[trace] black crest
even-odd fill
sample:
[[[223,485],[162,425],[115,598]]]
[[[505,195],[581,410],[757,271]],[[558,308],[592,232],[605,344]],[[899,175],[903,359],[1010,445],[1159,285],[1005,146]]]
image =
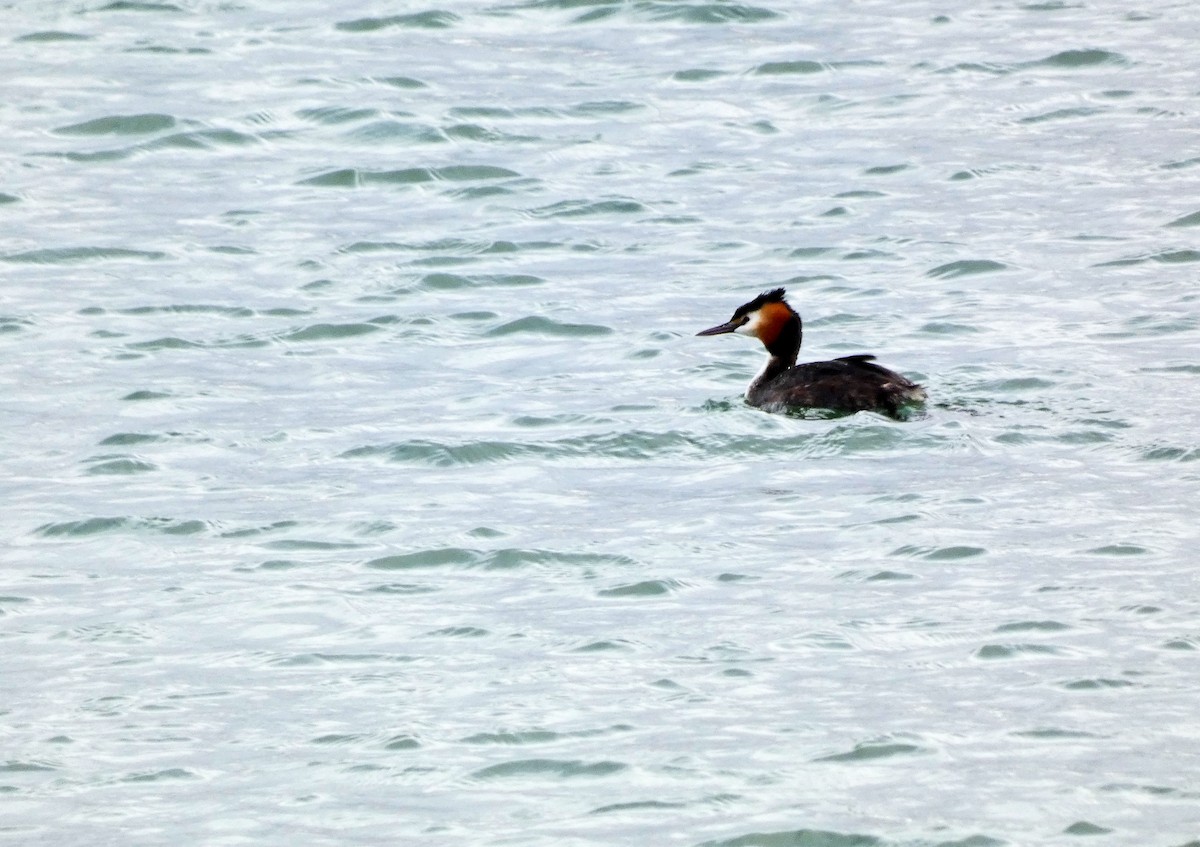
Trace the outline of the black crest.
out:
[[[777,302],[786,304],[785,299],[785,289],[781,287],[762,293],[751,301],[737,308],[733,316],[734,320],[760,309],[768,303]]]

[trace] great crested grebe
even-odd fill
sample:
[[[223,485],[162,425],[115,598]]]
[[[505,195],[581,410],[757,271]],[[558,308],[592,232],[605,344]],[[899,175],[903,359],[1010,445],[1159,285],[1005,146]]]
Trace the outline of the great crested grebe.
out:
[[[922,387],[901,375],[874,363],[874,355],[853,355],[826,361],[795,364],[802,338],[802,323],[799,315],[785,300],[785,289],[779,288],[764,293],[736,309],[730,321],[699,332],[698,336],[738,333],[757,337],[771,355],[765,367],[749,385],[745,397],[747,404],[771,411],[781,411],[811,408],[844,412],[875,411],[899,419],[902,407],[924,401],[927,394]]]

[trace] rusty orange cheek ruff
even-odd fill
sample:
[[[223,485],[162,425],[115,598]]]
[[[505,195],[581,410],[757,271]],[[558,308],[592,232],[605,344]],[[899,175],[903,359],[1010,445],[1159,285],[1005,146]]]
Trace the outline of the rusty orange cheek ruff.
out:
[[[792,318],[793,314],[791,309],[782,302],[769,302],[762,306],[753,327],[753,333],[765,346],[770,347],[778,338],[783,328]]]

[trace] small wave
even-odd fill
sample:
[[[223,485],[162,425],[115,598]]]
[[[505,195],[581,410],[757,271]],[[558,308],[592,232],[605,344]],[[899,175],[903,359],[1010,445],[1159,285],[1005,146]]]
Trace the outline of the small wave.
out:
[[[612,334],[613,330],[608,327],[599,325],[563,323],[541,316],[527,316],[504,324],[489,331],[487,336],[498,337],[524,333],[564,337],[586,337]]]
[[[637,597],[652,597],[664,595],[671,593],[682,585],[678,580],[646,580],[633,583],[629,583],[610,588],[597,591],[598,596],[610,598]]]
[[[630,642],[619,639],[614,640],[608,640],[592,641],[581,645],[572,649],[572,652],[579,653],[590,653],[623,652],[629,651],[633,648]]]
[[[517,746],[528,744],[540,744],[575,738],[589,738],[607,735],[617,732],[627,732],[633,728],[623,723],[603,728],[568,731],[533,730],[477,733],[460,739],[461,743],[470,744]]]
[[[155,113],[107,116],[57,128],[52,131],[60,135],[90,136],[113,135],[134,135],[151,134],[174,128],[177,124],[176,118],[170,115]]]
[[[752,72],[757,75],[803,75],[823,73],[828,71],[881,66],[883,62],[869,60],[849,61],[792,60],[763,63],[755,67]]]
[[[167,336],[126,343],[122,349],[138,354],[177,350],[261,348],[276,343],[298,344],[344,340],[373,334],[392,324],[397,323],[399,319],[393,316],[385,315],[363,322],[341,324],[319,323],[294,328],[289,330],[250,334],[245,333],[208,339],[196,339],[177,336]],[[220,312],[231,317],[242,317],[236,310]],[[293,317],[297,310],[286,310],[284,315],[275,316]]]
[[[1003,75],[1012,73],[1015,69],[1013,65],[1001,63],[977,62],[963,62],[950,66],[941,68],[936,72],[940,74],[961,73],[982,73],[992,75]]]
[[[129,475],[157,471],[159,467],[152,462],[137,457],[122,455],[103,455],[89,458],[84,462],[89,465],[86,472],[90,475]]]
[[[1053,387],[1058,383],[1039,377],[1013,377],[986,381],[975,386],[976,390],[982,391],[990,394],[995,393],[1016,393],[1035,390],[1045,390]]]
[[[926,277],[939,278],[955,278],[986,273],[990,273],[1007,270],[1009,266],[1001,262],[990,260],[960,260],[938,266],[926,272]]]
[[[126,147],[88,151],[49,152],[33,154],[43,156],[64,159],[68,161],[86,163],[99,163],[119,161],[132,157],[140,153],[148,153],[166,149],[177,149],[206,151],[229,147],[239,147],[261,143],[265,137],[224,128],[202,128],[168,135]]]
[[[355,542],[328,541],[296,538],[263,542],[261,546],[265,549],[291,551],[321,551],[361,549],[364,545]]]
[[[469,466],[533,457],[545,461],[577,459],[607,459],[640,461],[665,456],[692,455],[708,461],[785,454],[791,458],[837,455],[868,455],[897,449],[907,444],[928,446],[941,440],[938,435],[907,430],[892,423],[865,423],[866,419],[854,416],[836,418],[849,423],[829,429],[808,431],[786,436],[711,434],[699,435],[675,430],[655,432],[637,430],[619,433],[599,433],[547,441],[524,442],[488,440],[451,443],[422,439],[379,445],[365,445],[344,451],[339,457],[346,459],[372,458],[401,463],[416,463],[439,467]]]
[[[369,736],[363,734],[347,733],[331,733],[309,739],[308,743],[316,745],[341,745],[356,744],[366,740]]]
[[[648,800],[646,801],[635,801],[618,803],[602,806],[591,810],[589,814],[596,815],[617,812],[639,811],[643,810],[652,811],[658,811],[682,809],[687,807],[687,803]]]
[[[301,109],[295,113],[298,118],[308,121],[328,125],[336,125],[349,122],[355,122],[377,117],[381,114],[379,110],[372,108],[363,108],[336,106],[324,106],[320,107]]]
[[[859,582],[881,582],[904,581],[915,579],[915,575],[904,572],[889,570],[883,570],[869,573],[859,570],[851,570],[838,575],[839,579],[851,580]]]
[[[913,168],[909,163],[898,163],[891,165],[874,166],[863,170],[864,175],[873,176],[884,176],[902,172]]]
[[[474,255],[514,253],[529,250],[542,250],[554,248],[562,248],[567,245],[555,242],[469,241],[457,238],[446,238],[428,242],[393,242],[359,241],[339,248],[340,253],[403,252],[407,253]]]
[[[1157,444],[1138,449],[1138,457],[1145,461],[1151,461],[1158,462],[1167,461],[1190,462],[1200,460],[1200,448],[1174,445]]]
[[[975,658],[986,661],[1023,658],[1033,656],[1057,656],[1063,652],[1059,649],[1051,645],[1032,643],[1018,643],[1016,644],[986,644],[980,647],[975,653]]]
[[[1200,251],[1193,249],[1182,249],[1178,250],[1164,251],[1104,262],[1091,266],[1095,267],[1115,267],[1137,265],[1149,262],[1168,264],[1190,263],[1200,261]]]
[[[623,198],[592,202],[581,200],[568,200],[537,208],[527,210],[526,214],[536,218],[565,218],[612,214],[631,214],[649,211],[639,202]]]
[[[20,612],[18,611],[22,606],[35,602],[32,597],[28,597],[13,595],[0,595],[0,617]]]
[[[1026,632],[1030,631],[1051,632],[1059,632],[1071,629],[1070,625],[1052,620],[1031,620],[1029,621],[1020,621],[999,625],[992,630],[997,633],[1008,632]]]
[[[1093,338],[1122,338],[1149,337],[1191,332],[1200,326],[1200,320],[1190,316],[1181,316],[1177,313],[1152,313],[1134,315],[1122,321],[1120,329],[1094,333]]]
[[[127,355],[136,355],[150,352],[172,350],[238,348],[250,348],[263,347],[269,344],[268,339],[247,335],[238,335],[233,337],[199,341],[173,336],[168,336],[137,342],[131,342],[124,345],[124,349],[133,352]]]
[[[297,521],[287,520],[282,520],[265,525],[258,525],[226,530],[219,533],[220,538],[249,538],[291,529],[299,525]]]
[[[169,535],[185,535],[206,534],[228,539],[249,538],[272,534],[295,528],[299,523],[289,520],[281,520],[270,524],[228,529],[223,528],[221,524],[197,519],[133,516],[96,516],[74,520],[48,523],[35,528],[34,532],[44,537],[85,537],[106,533],[153,533]],[[315,549],[306,542],[296,542],[290,549]],[[336,549],[353,549],[363,545],[342,542]]]
[[[1065,682],[1061,684],[1062,688],[1071,691],[1099,691],[1132,687],[1136,685],[1134,681],[1123,679],[1101,678],[1085,678]]]
[[[601,101],[587,101],[571,106],[567,113],[572,116],[587,117],[622,114],[639,111],[646,108],[644,104],[633,101],[621,100],[605,100]]]
[[[480,733],[461,739],[462,743],[477,744],[487,744],[520,745],[534,743],[544,743],[559,740],[564,736],[560,733],[544,730],[530,730],[518,732],[497,732]]]
[[[655,20],[697,24],[756,23],[780,18],[782,14],[767,8],[729,3],[706,3],[684,4],[673,2],[635,4],[646,8],[646,14]]]
[[[918,557],[933,561],[951,561],[974,557],[986,554],[986,549],[971,546],[959,545],[943,547],[904,545],[892,551],[889,555],[899,557],[914,558]]]
[[[1113,556],[1120,556],[1120,557],[1146,554],[1150,552],[1147,548],[1139,545],[1124,543],[1116,543],[1102,546],[1090,549],[1084,552],[1092,555]]]
[[[237,318],[253,317],[257,314],[254,310],[244,307],[223,306],[212,304],[173,304],[158,306],[143,306],[133,307],[116,310],[117,314],[133,316],[168,314],[190,314],[213,315],[222,317]],[[101,309],[88,314],[104,314],[105,310]]]
[[[464,275],[442,272],[425,275],[420,281],[420,287],[435,290],[467,288],[510,287],[541,285],[547,281],[543,278],[527,274],[482,274]]]
[[[143,53],[167,55],[210,55],[213,51],[206,48],[194,47],[183,48],[164,45],[152,44],[146,44],[126,48],[121,52],[128,53]]]
[[[1122,54],[1099,49],[1073,49],[1059,52],[1040,60],[1023,64],[1018,67],[1027,68],[1063,68],[1068,69],[1089,68],[1107,65],[1126,66],[1131,64],[1130,60]]]
[[[184,13],[183,9],[176,5],[166,3],[138,2],[134,0],[117,0],[95,10],[97,12],[141,12],[164,13]]]
[[[520,177],[519,173],[503,167],[488,165],[450,165],[433,169],[435,178],[448,181],[475,181],[505,179]]]
[[[371,665],[385,663],[407,664],[415,660],[411,656],[395,653],[380,654],[376,653],[342,653],[316,652],[284,655],[271,660],[269,664],[281,667],[300,667],[318,665],[354,665],[358,664]]]
[[[28,42],[45,43],[79,41],[91,40],[92,36],[71,32],[55,30],[49,30],[30,33],[16,37],[13,42]]]
[[[1020,72],[1024,70],[1051,69],[1076,70],[1108,66],[1128,66],[1133,63],[1124,55],[1100,49],[1077,49],[1058,52],[1044,58],[1026,62],[1012,63],[977,61],[960,63],[939,69],[938,73],[954,73],[958,72],[979,73],[994,75],[1006,75]]]
[[[609,20],[615,17],[624,17],[661,22],[704,25],[739,24],[751,24],[779,18],[781,14],[766,8],[726,2],[665,2],[661,0],[636,0],[622,3],[592,2],[581,3],[577,0],[534,0],[525,4],[522,8],[575,10],[581,6],[591,7],[571,19],[571,24],[586,25]]]
[[[35,322],[27,318],[12,316],[0,316],[0,335],[7,334],[18,333],[36,326]]]
[[[1111,834],[1115,830],[1084,820],[1080,820],[1071,824],[1063,829],[1063,834],[1073,836],[1090,836]]]
[[[428,84],[416,78],[404,76],[375,77],[376,81],[395,88],[406,89],[410,90],[428,88]]]
[[[638,564],[626,556],[608,554],[514,548],[486,550],[452,547],[423,550],[380,557],[363,563],[366,568],[387,571],[445,567],[495,569],[505,570],[531,566],[537,567],[562,566],[575,569],[602,566],[626,568]]]
[[[454,626],[443,628],[426,633],[427,636],[461,638],[484,638],[492,634],[490,631],[482,628],[470,626]]]
[[[344,32],[361,33],[372,32],[392,28],[443,29],[452,27],[460,21],[460,17],[452,12],[439,10],[430,10],[425,12],[378,17],[371,17],[339,22],[335,25],[336,29]]]
[[[168,399],[175,395],[170,393],[146,389],[142,389],[130,393],[120,398],[121,400],[126,401],[136,402],[152,400]]]
[[[522,175],[506,168],[484,165],[453,165],[437,168],[419,167],[385,171],[372,171],[348,168],[329,171],[301,180],[296,184],[323,187],[356,187],[368,185],[405,185],[439,181],[473,181],[515,178]]]
[[[1053,727],[1044,727],[1012,732],[1013,736],[1038,740],[1057,741],[1071,741],[1085,739],[1102,739],[1101,735],[1085,731],[1070,730]]]
[[[111,260],[140,260],[155,261],[167,258],[167,254],[162,252],[119,248],[91,247],[77,247],[73,248],[52,248],[36,250],[0,256],[0,261],[17,263],[62,264],[81,262]]]
[[[483,118],[496,120],[520,118],[558,118],[563,116],[561,111],[546,107],[505,107],[488,105],[486,106],[459,106],[451,107],[447,113],[450,117],[463,118]]]
[[[451,566],[467,566],[477,564],[482,556],[481,552],[459,548],[442,548],[376,558],[365,563],[365,567],[383,570],[406,570],[418,568],[431,568]]]
[[[607,761],[586,762],[577,760],[539,759],[525,759],[506,762],[481,769],[472,774],[475,779],[488,780],[508,778],[549,777],[564,779],[606,776],[626,770],[629,766],[621,762]]]
[[[703,68],[693,68],[679,71],[672,74],[672,79],[678,82],[697,83],[705,82],[728,75],[725,71]]]
[[[138,342],[132,342],[126,345],[127,349],[148,351],[159,350],[187,349],[205,346],[202,342],[196,342],[173,336],[169,336]]]
[[[955,336],[976,334],[982,331],[979,327],[946,321],[934,321],[922,325],[917,332],[940,336]]]
[[[137,783],[200,779],[199,774],[185,768],[169,768],[163,770],[138,772],[124,776],[121,780],[122,782]]]
[[[637,0],[637,2],[606,5],[600,5],[576,17],[571,23],[578,24],[587,24],[609,19],[621,15],[655,21],[705,25],[756,23],[781,17],[780,13],[765,8],[731,3],[692,3],[662,2],[658,0]],[[544,5],[557,8],[565,4],[552,0]],[[569,7],[576,7],[579,3],[571,3]]]
[[[171,134],[137,146],[135,149],[139,151],[150,151],[167,148],[176,149],[206,150],[227,147],[241,147],[261,143],[262,139],[258,135],[244,133],[226,128],[206,128],[186,132]]]
[[[37,534],[46,537],[58,537],[77,538],[112,532],[150,532],[171,535],[189,535],[207,531],[211,528],[207,522],[196,520],[180,520],[165,518],[124,517],[91,517],[77,520],[44,524],[35,530]]]
[[[1034,124],[1075,118],[1088,117],[1104,113],[1105,110],[1091,107],[1076,107],[1053,110],[1044,113],[1021,118],[1018,122],[1022,124]]]
[[[853,749],[846,752],[827,755],[816,758],[813,762],[840,763],[850,763],[875,760],[930,752],[924,748],[916,744],[892,741],[873,741],[856,744]]]
[[[0,774],[17,774],[43,772],[51,772],[59,770],[60,766],[54,765],[44,761],[36,760],[10,760],[0,763]]]
[[[1036,165],[1016,164],[1001,164],[987,167],[978,167],[956,172],[948,178],[953,181],[962,181],[999,175],[1004,175],[1014,173],[1022,173],[1033,174],[1038,172],[1042,169]]]
[[[367,322],[365,323],[337,324],[319,323],[297,329],[278,336],[280,340],[287,342],[304,342],[337,340],[356,337],[376,332],[383,328],[377,323]]]
[[[857,833],[821,830],[802,829],[787,831],[755,831],[741,834],[729,839],[702,842],[694,847],[884,847],[885,842],[874,836]],[[1001,844],[1007,842],[995,842]]]
[[[1200,226],[1200,210],[1176,219],[1167,224],[1168,227],[1185,227]]]
[[[455,123],[441,127],[440,132],[447,138],[456,140],[487,143],[525,143],[539,141],[539,136],[508,133],[474,123]]]
[[[410,142],[416,144],[442,144],[448,141],[448,136],[436,127],[426,124],[392,120],[380,120],[365,124],[353,130],[349,136],[356,140],[369,143],[382,142]]]

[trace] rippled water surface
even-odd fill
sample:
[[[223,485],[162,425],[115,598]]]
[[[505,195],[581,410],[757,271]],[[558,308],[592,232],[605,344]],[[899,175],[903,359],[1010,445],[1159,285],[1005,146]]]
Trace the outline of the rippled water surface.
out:
[[[386,845],[673,845],[715,847],[1082,844],[1183,846],[1200,838],[1200,587],[1196,578],[1200,348],[1200,17],[1191,3],[849,3],[556,0],[445,3],[101,2],[7,4],[0,29],[0,281],[0,527],[6,540],[0,577],[0,839],[19,844]],[[901,424],[869,413],[826,419],[767,415],[740,402],[763,352],[743,337],[694,338],[759,291],[784,284],[805,318],[805,357],[871,352],[929,388],[925,413]]]

